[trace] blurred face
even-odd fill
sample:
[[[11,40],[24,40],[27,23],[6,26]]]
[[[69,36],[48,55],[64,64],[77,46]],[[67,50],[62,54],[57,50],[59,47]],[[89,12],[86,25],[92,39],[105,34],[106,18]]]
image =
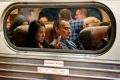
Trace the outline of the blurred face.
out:
[[[44,26],[43,26],[39,27],[39,28],[36,34],[35,38],[37,42],[42,43],[43,42],[45,38],[45,34],[46,30]]]
[[[69,39],[70,34],[71,30],[70,31],[70,26],[69,22],[62,20],[61,23],[61,25],[59,29],[59,33],[62,38],[66,40]]]
[[[75,19],[77,19],[78,20],[83,18],[83,16],[80,10],[77,10],[76,12]]]
[[[35,13],[34,11],[30,12],[30,15],[26,15],[28,16],[26,17],[28,22],[30,23],[35,20],[36,20]]]
[[[39,21],[43,23],[47,23],[48,21],[47,17],[42,17],[42,19],[41,17]]]

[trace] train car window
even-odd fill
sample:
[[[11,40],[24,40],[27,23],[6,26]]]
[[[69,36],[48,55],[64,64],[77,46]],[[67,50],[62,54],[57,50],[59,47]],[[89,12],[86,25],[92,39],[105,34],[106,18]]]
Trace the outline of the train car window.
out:
[[[21,4],[17,3],[7,9],[4,15],[4,30],[7,42],[13,47],[18,50],[37,51],[48,51],[77,53],[98,53],[102,51],[106,51],[109,50],[113,43],[115,38],[115,33],[116,25],[113,13],[111,11],[108,7],[100,3],[97,3],[93,5],[93,3],[82,3],[73,3],[71,6],[69,3],[62,5],[64,4],[59,4],[55,6],[54,6],[47,4],[43,5],[45,4],[32,3],[25,5],[25,3]]]

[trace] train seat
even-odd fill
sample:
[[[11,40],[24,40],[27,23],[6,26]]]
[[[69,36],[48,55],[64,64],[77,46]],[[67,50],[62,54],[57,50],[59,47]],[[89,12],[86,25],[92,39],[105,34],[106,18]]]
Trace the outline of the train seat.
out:
[[[79,35],[80,40],[83,45],[86,51],[87,50],[95,50],[97,47],[101,39],[105,38],[106,36],[107,38],[107,34],[108,26],[99,26],[95,27],[89,27],[82,30]]]
[[[23,25],[19,26],[13,30],[13,41],[15,45],[21,47],[26,41],[26,39],[28,32],[29,25]]]
[[[50,43],[53,39],[53,34],[54,36],[53,31],[53,23],[47,23],[45,24],[46,30],[46,34],[45,39]]]

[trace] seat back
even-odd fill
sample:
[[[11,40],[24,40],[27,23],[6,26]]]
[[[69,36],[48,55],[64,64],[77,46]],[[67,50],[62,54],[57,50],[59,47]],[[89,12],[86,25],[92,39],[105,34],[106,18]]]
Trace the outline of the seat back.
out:
[[[86,50],[95,50],[97,47],[101,39],[105,38],[106,37],[107,37],[108,26],[98,26],[94,27],[90,27],[83,29],[80,33],[79,37],[81,42]]]
[[[26,39],[28,32],[29,25],[22,25],[20,26],[19,26],[13,30],[13,41],[15,45],[20,47],[23,46],[26,41]]]
[[[45,39],[50,43],[53,39],[53,34],[54,36],[53,31],[53,24],[51,23],[47,23],[46,25],[45,23],[46,30],[46,34]]]

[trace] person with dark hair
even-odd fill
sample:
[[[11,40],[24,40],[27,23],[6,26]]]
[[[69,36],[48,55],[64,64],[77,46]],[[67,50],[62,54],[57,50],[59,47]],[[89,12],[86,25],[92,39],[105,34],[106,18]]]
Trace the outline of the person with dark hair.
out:
[[[58,15],[57,15],[59,11],[61,8],[44,8],[40,11],[39,15],[39,19],[42,17],[47,17],[48,21],[53,22],[57,20],[58,20]]]
[[[55,21],[53,25],[53,29],[52,34],[53,34],[51,43],[49,44],[54,46],[54,48],[58,48],[58,49],[62,48],[61,41],[60,43],[61,38],[60,34],[55,30],[58,29],[60,27],[60,23],[57,19],[57,21]]]
[[[35,13],[34,8],[24,8],[20,9],[20,14],[21,14],[25,16],[29,24],[33,21],[38,19],[37,18],[36,16],[35,18],[36,12]]]
[[[42,12],[41,11],[38,18],[40,22],[44,23],[44,24],[48,22],[48,17]]]
[[[71,40],[69,40],[70,34],[71,33],[71,29],[70,28],[72,27],[70,26],[69,21],[66,21],[66,20],[60,20],[59,22],[56,23],[57,25],[54,26],[54,30],[55,30],[56,35],[53,41],[52,41],[51,45],[54,45],[55,48],[61,48],[61,49],[72,49],[72,50],[78,49],[77,46],[74,44],[74,42],[72,42]],[[79,48],[79,49],[83,49],[83,47]],[[57,23],[58,23],[58,24]]]
[[[27,42],[26,47],[39,48],[53,48],[53,46],[49,45],[47,41],[45,39],[45,35],[46,29],[44,24],[40,22],[35,20],[36,21],[31,22],[31,23],[28,30],[28,36],[26,42],[27,40],[26,44]]]
[[[48,23],[48,18],[44,16],[40,18],[39,21],[45,24]]]

